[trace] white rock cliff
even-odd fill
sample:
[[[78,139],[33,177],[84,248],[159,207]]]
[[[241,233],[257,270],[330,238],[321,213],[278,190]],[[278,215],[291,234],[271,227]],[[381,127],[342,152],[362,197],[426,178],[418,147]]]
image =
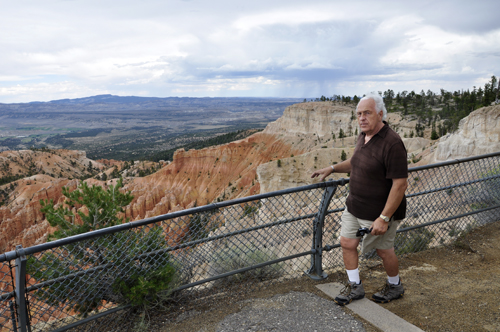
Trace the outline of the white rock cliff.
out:
[[[431,162],[432,163],[490,153],[500,151],[500,105],[481,108],[473,112],[467,117],[461,120],[459,124],[459,128],[455,133],[445,136],[440,139]]]

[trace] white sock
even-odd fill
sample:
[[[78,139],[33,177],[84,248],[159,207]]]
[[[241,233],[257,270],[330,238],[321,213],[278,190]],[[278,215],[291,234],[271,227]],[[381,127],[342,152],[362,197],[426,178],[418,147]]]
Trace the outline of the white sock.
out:
[[[357,268],[353,270],[346,270],[350,282],[354,282],[357,284],[361,283],[360,282],[360,280],[359,269]]]
[[[388,276],[388,281],[389,283],[394,285],[398,285],[400,281],[399,274],[393,277]]]

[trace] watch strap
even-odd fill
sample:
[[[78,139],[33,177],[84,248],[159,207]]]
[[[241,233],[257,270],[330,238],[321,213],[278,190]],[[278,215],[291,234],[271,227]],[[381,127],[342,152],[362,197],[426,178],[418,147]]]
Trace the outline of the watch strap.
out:
[[[390,220],[390,218],[381,214],[382,215],[378,216],[386,222],[389,222]]]

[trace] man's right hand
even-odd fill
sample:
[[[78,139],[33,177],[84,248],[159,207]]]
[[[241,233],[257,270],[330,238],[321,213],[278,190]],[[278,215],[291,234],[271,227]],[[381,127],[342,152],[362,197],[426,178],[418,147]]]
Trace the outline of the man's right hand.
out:
[[[319,176],[320,181],[324,181],[324,179],[328,176],[333,173],[333,170],[331,166],[315,171],[316,172],[312,173],[311,178],[314,178]]]

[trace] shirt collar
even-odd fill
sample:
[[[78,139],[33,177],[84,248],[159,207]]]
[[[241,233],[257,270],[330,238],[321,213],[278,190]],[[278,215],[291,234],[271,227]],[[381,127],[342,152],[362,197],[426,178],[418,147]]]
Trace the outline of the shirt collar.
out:
[[[380,129],[378,133],[373,136],[375,136],[380,135],[384,139],[387,134],[389,127],[387,122],[383,120],[384,126]],[[360,133],[364,136],[366,136],[367,135],[363,132]]]

